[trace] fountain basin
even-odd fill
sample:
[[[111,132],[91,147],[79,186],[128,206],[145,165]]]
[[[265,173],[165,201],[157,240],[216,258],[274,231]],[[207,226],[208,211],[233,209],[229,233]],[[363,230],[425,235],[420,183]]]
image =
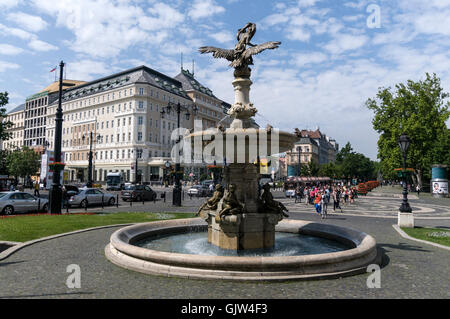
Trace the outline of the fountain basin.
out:
[[[110,242],[105,249],[105,255],[112,263],[127,269],[153,275],[199,279],[250,281],[294,280],[315,278],[338,277],[365,272],[367,266],[376,262],[377,256],[376,241],[372,236],[352,229],[303,221],[287,220],[280,222],[276,228],[276,232],[299,234],[320,237],[339,242],[347,246],[348,250],[323,254],[296,256],[270,257],[245,257],[211,256],[174,253],[152,250],[134,245],[141,240],[152,236],[174,234],[192,231],[206,231],[208,226],[202,219],[186,219],[155,222],[135,225],[120,229],[111,235]]]

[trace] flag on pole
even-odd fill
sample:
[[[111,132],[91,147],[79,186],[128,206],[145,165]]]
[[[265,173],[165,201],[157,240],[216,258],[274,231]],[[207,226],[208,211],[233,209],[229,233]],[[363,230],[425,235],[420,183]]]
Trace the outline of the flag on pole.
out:
[[[56,71],[57,67],[53,68],[50,72],[52,72]]]

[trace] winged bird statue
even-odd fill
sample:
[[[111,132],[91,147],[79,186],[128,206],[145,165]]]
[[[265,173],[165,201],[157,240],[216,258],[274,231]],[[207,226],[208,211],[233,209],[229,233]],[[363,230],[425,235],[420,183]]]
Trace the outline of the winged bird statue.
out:
[[[250,42],[256,31],[256,25],[253,23],[249,23],[243,28],[238,30],[237,37],[237,43],[234,49],[223,49],[210,46],[201,47],[199,50],[202,54],[207,53],[213,53],[213,58],[224,58],[231,62],[230,66],[236,69],[235,75],[245,75],[250,73],[249,65],[253,65],[253,56],[262,52],[268,49],[277,49],[282,42],[267,42],[259,45],[255,45]]]

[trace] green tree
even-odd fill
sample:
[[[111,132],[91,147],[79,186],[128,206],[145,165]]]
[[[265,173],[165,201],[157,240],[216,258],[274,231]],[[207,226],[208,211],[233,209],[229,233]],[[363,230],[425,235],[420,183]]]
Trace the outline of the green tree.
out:
[[[19,177],[26,178],[31,176],[36,175],[39,170],[40,166],[40,155],[33,150],[25,146],[22,150],[17,150],[10,153],[7,157],[7,167],[9,174],[13,176],[17,179]]]
[[[6,108],[4,108],[8,103],[9,102],[8,93],[6,92],[0,92],[0,140],[9,140],[11,137],[11,133],[6,131],[13,126],[13,123],[9,121],[3,121],[6,116]]]
[[[5,150],[0,150],[0,175],[9,175],[9,172],[7,166],[7,157],[9,153],[9,151]]]
[[[450,145],[446,123],[450,115],[449,108],[449,102],[445,103],[444,100],[449,97],[448,93],[443,92],[440,79],[435,74],[431,75],[427,73],[425,80],[416,82],[410,80],[405,84],[400,83],[395,86],[397,92],[392,92],[391,88],[380,88],[375,99],[367,99],[366,106],[375,113],[373,124],[374,129],[381,134],[378,143],[378,157],[381,161],[381,169],[384,177],[395,178],[394,169],[402,167],[402,158],[400,149],[397,142],[402,133],[408,134],[412,141],[411,145],[408,151],[407,166],[414,169],[417,182],[421,185],[423,178],[430,178],[430,168],[435,161],[448,162]]]
[[[336,177],[339,178],[353,179],[354,178],[364,180],[368,180],[376,178],[375,170],[375,166],[374,162],[362,154],[354,152],[349,141],[343,149],[336,155]]]
[[[315,161],[311,161],[307,164],[301,164],[301,171],[300,175],[303,177],[317,177],[319,172],[319,166]]]

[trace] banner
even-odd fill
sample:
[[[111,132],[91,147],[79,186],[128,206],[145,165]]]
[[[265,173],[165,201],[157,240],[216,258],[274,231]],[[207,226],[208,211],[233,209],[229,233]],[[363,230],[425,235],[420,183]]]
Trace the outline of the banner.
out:
[[[448,189],[448,182],[432,182],[432,190],[433,194],[446,195],[448,195],[449,194]]]

